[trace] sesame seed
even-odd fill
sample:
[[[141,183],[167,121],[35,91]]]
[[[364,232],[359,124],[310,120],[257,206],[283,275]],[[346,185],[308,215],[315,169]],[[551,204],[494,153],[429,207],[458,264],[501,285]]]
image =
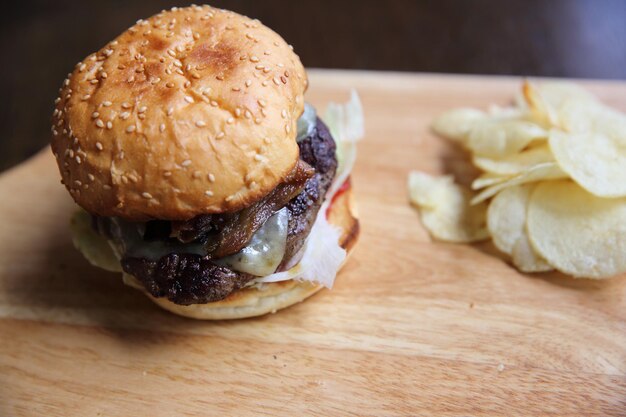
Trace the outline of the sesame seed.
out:
[[[252,83],[252,82],[249,78],[245,83],[246,87],[250,87]]]
[[[271,71],[270,67],[266,66],[265,66],[263,70],[264,73],[269,73]]]
[[[82,161],[79,155],[77,155],[76,154],[75,159],[78,164],[81,164]]]
[[[281,112],[281,116],[284,120],[287,116],[287,112],[284,108]]]
[[[262,120],[260,117],[256,117],[258,118],[254,118],[256,119],[254,120],[256,124],[260,124]]]
[[[121,105],[122,108],[126,109],[130,109],[131,107],[131,105],[129,103],[125,102],[124,101]]]
[[[170,56],[175,57],[176,57],[176,52],[174,50],[170,49],[168,49],[167,52]]]
[[[209,181],[211,182],[215,182],[215,178],[214,174],[210,173],[209,172],[208,177]]]
[[[199,74],[197,73],[193,73],[192,76],[192,78],[196,79],[200,79],[201,78]]]
[[[123,160],[125,155],[124,151],[120,151],[118,154],[118,158],[121,160]]]
[[[254,155],[254,159],[255,161],[259,161],[259,162],[263,160],[263,157],[261,155],[257,154]]]
[[[122,112],[119,117],[120,117],[120,119],[124,120],[129,119],[127,118],[131,115],[130,114],[129,112]]]
[[[270,144],[271,143],[271,139],[269,137],[265,137],[264,140],[264,141],[266,144]]]
[[[96,142],[95,145],[96,149],[100,151],[104,150],[103,149],[103,145],[99,142]]]
[[[281,76],[280,79],[283,84],[286,84],[287,82],[286,78],[283,76]]]
[[[218,106],[218,103],[215,101],[213,100],[210,102],[211,106],[216,107]]]
[[[108,107],[112,105],[112,102],[110,101],[105,101],[101,104],[105,107]]]
[[[173,174],[169,171],[164,171],[163,176],[166,177],[166,178],[171,176]]]
[[[253,57],[250,57],[250,61],[254,63],[255,63],[259,62],[259,58],[255,56],[251,56]]]
[[[93,112],[91,117],[94,119],[98,118],[99,116],[99,112]]]
[[[108,78],[108,74],[104,71],[102,71],[101,76],[101,78],[105,79]]]
[[[106,126],[107,129],[112,129],[113,125],[111,121],[107,121]]]
[[[160,132],[163,132],[164,131],[166,127],[165,124],[160,124],[159,129]]]
[[[61,98],[59,97],[57,97],[54,102],[56,104],[58,104],[61,100]]]
[[[206,123],[204,121],[200,120],[199,121],[195,121],[197,122],[195,123],[197,127],[202,127],[206,126]]]
[[[226,197],[225,200],[227,202],[229,202],[233,200],[234,199],[234,195],[230,195]]]
[[[95,179],[94,175],[90,174],[88,174],[88,176],[89,180],[93,182]]]
[[[224,137],[225,135],[226,134],[222,131],[221,131],[216,135],[216,139],[220,139]]]
[[[151,194],[147,192],[144,192],[141,194],[143,198],[150,199],[152,199],[153,198]]]
[[[171,108],[168,108],[167,113],[168,116],[171,116],[172,115],[174,111],[173,107],[169,107]]]
[[[92,96],[89,94],[85,94],[82,98],[82,100],[87,100]]]
[[[240,108],[236,108],[235,111],[235,113],[236,117],[240,117],[241,113],[241,109]]]
[[[185,87],[183,88],[189,88],[191,84],[191,82],[190,81],[186,81],[183,86]]]
[[[264,69],[264,65],[260,64],[259,64],[255,66],[255,69],[260,70]]]
[[[186,96],[185,95],[184,100],[189,103],[193,103],[194,101],[192,97],[190,96]]]
[[[266,100],[260,99],[259,98],[258,103],[261,107],[265,107],[267,103],[264,101]]]
[[[90,83],[92,84],[96,84],[100,81],[97,79],[93,79],[89,81],[91,82]]]
[[[138,109],[138,113],[143,113],[147,110],[147,106],[143,106]]]
[[[192,177],[192,178],[196,179],[200,178],[201,174],[201,171],[197,170],[193,172]]]
[[[97,127],[102,128],[105,126],[103,121],[101,119],[97,119],[96,122],[95,121]]]
[[[251,112],[248,110],[246,110],[245,113],[245,117],[246,119],[250,119],[252,116]]]
[[[74,182],[76,185],[80,187],[82,184],[82,182],[78,180],[75,180]]]
[[[224,80],[224,76],[222,75],[218,75],[217,74],[216,79],[222,81]]]
[[[174,83],[170,82],[167,82],[166,85],[166,87],[171,88],[175,87],[174,86]]]
[[[208,190],[206,190],[205,193],[205,195],[210,197],[214,195],[212,191]]]
[[[227,124],[232,124],[234,123],[234,119],[233,117],[229,117],[227,120]]]
[[[135,131],[136,130],[136,126],[134,125],[130,125],[126,128],[126,132],[129,133],[131,133]]]
[[[68,149],[67,152],[68,150],[67,154],[68,154],[70,158],[74,158],[75,153],[74,152],[72,149]]]
[[[186,160],[184,160],[181,164],[181,166],[186,167],[190,165],[191,165],[192,161],[188,159]]]
[[[290,133],[291,128],[290,125],[291,124],[287,124],[286,123],[285,128],[286,133]]]
[[[182,67],[182,63],[178,60],[174,60],[173,65],[177,67]]]
[[[81,72],[85,70],[86,68],[86,64],[82,63],[84,64],[81,64],[79,68],[79,72]]]
[[[263,81],[262,83],[262,87],[263,85],[264,87],[268,85],[268,82],[267,81]]]
[[[107,184],[105,184],[104,186],[103,184],[103,189],[106,190],[111,190],[111,186]]]
[[[134,82],[135,80],[135,76],[133,75],[130,77],[129,77],[127,81],[130,83]]]
[[[280,83],[279,79],[276,77],[275,77],[271,80],[277,85],[281,84]]]

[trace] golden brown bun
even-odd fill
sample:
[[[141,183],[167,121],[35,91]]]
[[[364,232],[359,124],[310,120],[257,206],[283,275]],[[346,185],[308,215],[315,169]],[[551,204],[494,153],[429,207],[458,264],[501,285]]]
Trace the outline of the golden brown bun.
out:
[[[147,294],[149,298],[161,307],[173,313],[191,318],[209,320],[235,319],[259,316],[285,308],[302,301],[320,290],[323,287],[307,282],[289,281],[264,284],[263,289],[251,288],[246,288],[235,292],[222,301],[205,304],[198,304],[186,306],[176,304],[164,298],[155,298]],[[358,238],[359,232],[359,224],[351,190],[349,189],[336,197],[329,214],[329,222],[341,228],[340,244],[350,254]]]
[[[200,214],[239,210],[266,195],[281,182],[297,162],[296,123],[303,110],[303,97],[307,84],[306,74],[298,57],[281,37],[258,21],[234,13],[205,6],[175,8],[139,22],[103,48],[79,63],[63,84],[53,117],[52,146],[64,183],[77,203],[91,213],[103,216],[119,216],[130,220],[143,221],[152,218],[171,220],[188,219]]]

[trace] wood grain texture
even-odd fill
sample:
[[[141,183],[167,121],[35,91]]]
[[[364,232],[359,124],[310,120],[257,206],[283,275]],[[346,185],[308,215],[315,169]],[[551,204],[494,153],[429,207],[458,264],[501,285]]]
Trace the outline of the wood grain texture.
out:
[[[0,305],[0,416],[266,415],[599,416],[626,416],[626,277],[603,281],[573,280],[557,274],[521,275],[500,258],[490,245],[456,245],[431,242],[407,202],[405,181],[410,169],[454,173],[467,182],[473,173],[463,153],[428,133],[428,122],[443,109],[461,105],[486,106],[492,103],[506,104],[521,83],[517,78],[467,77],[327,71],[312,71],[309,100],[321,107],[326,101],[346,99],[348,86],[358,88],[365,106],[367,137],[362,143],[353,181],[362,224],[361,240],[332,291],[323,291],[306,302],[270,316],[230,322],[200,322],[177,317],[157,309],[142,294],[124,286],[118,276],[91,268],[72,247],[66,226],[73,205],[59,181],[52,157],[45,152],[0,176]],[[626,84],[593,81],[586,84],[608,102],[626,111]]]

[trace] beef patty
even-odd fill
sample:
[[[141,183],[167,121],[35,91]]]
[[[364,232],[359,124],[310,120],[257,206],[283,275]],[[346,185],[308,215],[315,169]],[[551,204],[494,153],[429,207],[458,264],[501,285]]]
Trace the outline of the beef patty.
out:
[[[137,257],[123,257],[121,263],[124,271],[136,277],[153,297],[165,297],[174,303],[184,305],[206,303],[222,300],[256,277],[249,274],[235,271],[223,266],[219,266],[212,262],[210,255],[204,256],[187,253],[171,253],[156,260]],[[337,166],[335,151],[335,143],[326,125],[318,118],[315,126],[307,136],[299,141],[300,159],[314,169],[314,174],[309,175],[300,192],[286,203],[289,215],[287,242],[285,254],[278,270],[282,270],[302,247],[309,233],[334,177]],[[231,219],[231,214],[226,218],[220,215],[203,215],[186,222],[148,222],[144,236],[145,240],[162,239],[169,239],[174,236],[180,241],[206,244],[212,241],[212,237],[219,233]],[[272,213],[283,208],[272,206]],[[254,223],[249,221],[241,221],[242,224]]]

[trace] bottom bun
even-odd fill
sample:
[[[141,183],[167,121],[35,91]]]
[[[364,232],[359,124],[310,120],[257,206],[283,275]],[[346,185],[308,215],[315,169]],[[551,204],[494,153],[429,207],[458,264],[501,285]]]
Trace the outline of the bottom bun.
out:
[[[146,294],[151,299],[159,306],[173,313],[183,316],[197,319],[212,320],[247,318],[272,313],[302,301],[320,290],[322,286],[308,282],[289,280],[280,282],[266,283],[257,286],[243,289],[236,291],[223,300],[206,304],[178,305],[164,298],[156,298]],[[350,188],[336,196],[328,214],[328,221],[342,230],[340,238],[340,245],[350,254],[359,235],[359,223],[354,205],[351,189]]]

